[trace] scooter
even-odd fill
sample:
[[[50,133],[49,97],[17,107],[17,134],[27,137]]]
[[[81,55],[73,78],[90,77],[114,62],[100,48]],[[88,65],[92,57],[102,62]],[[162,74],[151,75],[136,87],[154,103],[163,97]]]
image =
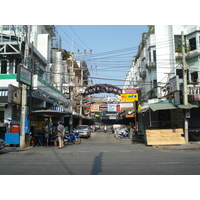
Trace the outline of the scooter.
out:
[[[115,135],[114,136],[118,139],[125,138],[123,137],[128,137],[130,140],[130,134],[127,128],[122,128],[124,129],[120,129],[116,130]]]
[[[64,136],[63,140],[64,144],[68,144],[70,141],[70,143],[79,144],[81,143],[81,139],[78,134],[79,133],[75,133],[75,132],[73,129],[70,135],[69,134]]]

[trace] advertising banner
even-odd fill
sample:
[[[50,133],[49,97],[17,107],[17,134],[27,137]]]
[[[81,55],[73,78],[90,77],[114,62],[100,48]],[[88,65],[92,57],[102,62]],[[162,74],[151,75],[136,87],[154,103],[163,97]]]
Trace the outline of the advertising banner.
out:
[[[133,103],[120,103],[120,109],[121,111],[128,110],[133,110],[134,108],[134,107]]]
[[[131,102],[138,101],[138,93],[134,93],[136,94],[121,94],[120,97],[120,102]]]
[[[133,94],[137,93],[137,89],[133,88],[131,89],[122,89],[122,93],[125,94],[130,94],[135,93]]]
[[[107,104],[100,104],[99,107],[99,111],[107,111]]]
[[[91,112],[99,112],[99,104],[92,104],[91,107]]]

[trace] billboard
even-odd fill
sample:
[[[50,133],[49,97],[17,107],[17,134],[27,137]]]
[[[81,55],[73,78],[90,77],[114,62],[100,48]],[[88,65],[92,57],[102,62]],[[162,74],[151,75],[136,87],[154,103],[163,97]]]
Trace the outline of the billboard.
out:
[[[108,105],[107,111],[111,112],[114,111],[115,112],[119,112],[120,110],[120,104],[108,104]]]
[[[120,102],[131,102],[138,101],[138,93],[134,93],[132,94],[121,94],[120,97]]]
[[[122,93],[125,94],[130,94],[135,93],[133,94],[137,93],[137,89],[133,88],[131,89],[122,89]]]
[[[100,104],[99,107],[99,111],[107,111],[107,104]]]
[[[170,87],[170,92],[180,91],[178,90],[180,90],[179,81],[179,76],[177,75],[173,77],[174,78],[169,79]]]
[[[91,107],[91,112],[99,112],[99,104],[92,104]]]
[[[17,69],[17,81],[19,82],[30,86],[31,84],[32,74],[31,76],[31,71],[26,68],[22,66],[19,66]]]
[[[128,110],[133,110],[134,108],[134,107],[133,103],[120,103],[120,109],[121,111]]]

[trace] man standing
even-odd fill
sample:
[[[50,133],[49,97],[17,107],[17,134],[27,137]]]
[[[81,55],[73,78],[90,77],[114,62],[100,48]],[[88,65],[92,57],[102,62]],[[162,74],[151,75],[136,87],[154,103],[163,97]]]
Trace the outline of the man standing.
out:
[[[58,128],[57,126],[58,134],[59,148],[60,149],[64,147],[63,141],[64,133],[64,127],[61,122],[62,121],[58,121]]]

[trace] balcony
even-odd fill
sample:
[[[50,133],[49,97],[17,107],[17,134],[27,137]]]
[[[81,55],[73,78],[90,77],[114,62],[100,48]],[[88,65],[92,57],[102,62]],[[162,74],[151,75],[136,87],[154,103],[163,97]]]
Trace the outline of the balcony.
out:
[[[148,62],[146,65],[147,70],[148,69],[152,69],[156,67],[156,62]]]
[[[187,85],[188,96],[189,95],[200,95],[200,85]]]
[[[56,36],[55,31],[55,26],[53,25],[44,25],[44,26],[51,36],[55,37]]]

